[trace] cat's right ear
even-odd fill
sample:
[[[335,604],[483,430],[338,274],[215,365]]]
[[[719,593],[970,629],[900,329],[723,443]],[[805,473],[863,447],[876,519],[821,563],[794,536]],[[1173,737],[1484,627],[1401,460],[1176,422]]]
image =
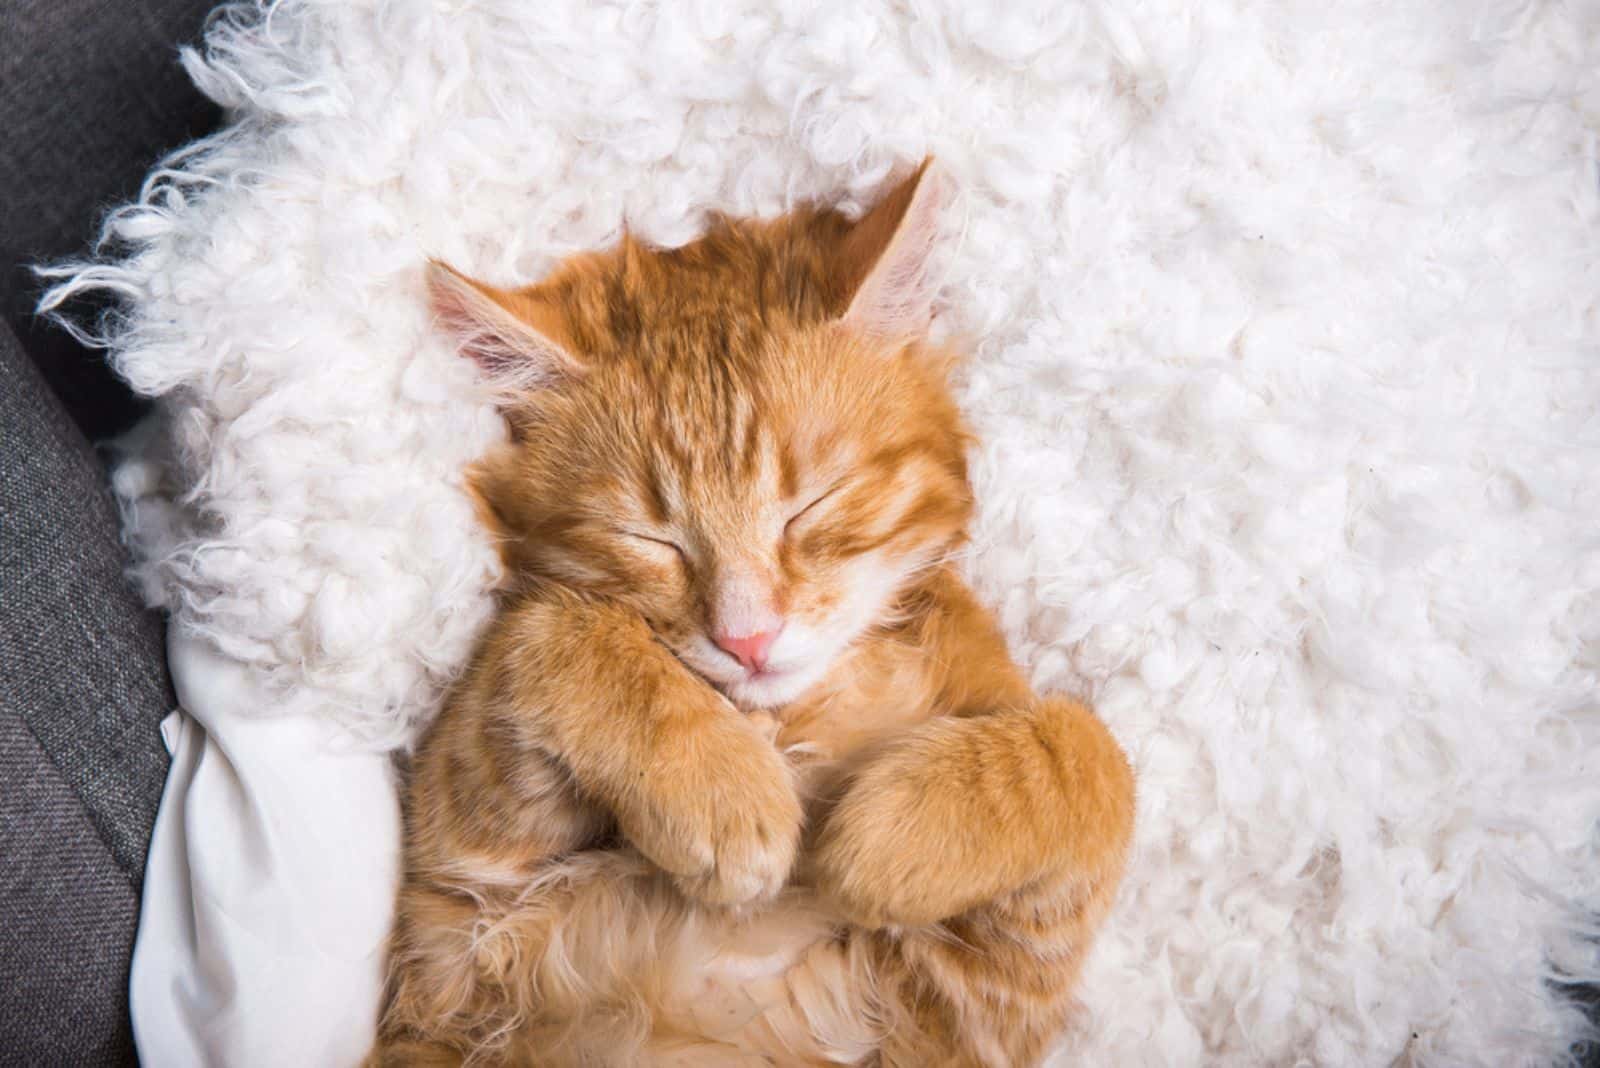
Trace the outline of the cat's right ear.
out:
[[[841,321],[869,333],[890,339],[905,339],[925,335],[932,318],[935,280],[930,271],[930,261],[940,230],[940,215],[951,194],[946,177],[929,156],[853,225],[836,255],[836,266],[851,298]]]
[[[563,341],[559,310],[541,298],[535,290],[507,291],[476,281],[435,260],[428,263],[426,277],[431,310],[442,327],[453,337],[460,352],[476,362],[493,388],[511,395],[551,387],[583,373],[583,367]]]

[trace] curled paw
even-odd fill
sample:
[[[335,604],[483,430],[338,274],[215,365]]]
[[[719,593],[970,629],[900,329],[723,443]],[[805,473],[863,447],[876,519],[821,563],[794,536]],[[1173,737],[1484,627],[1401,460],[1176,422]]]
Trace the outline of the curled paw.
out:
[[[991,900],[1012,878],[1003,841],[1008,829],[983,789],[972,790],[971,747],[965,724],[950,721],[928,725],[866,767],[852,782],[821,828],[809,872],[823,898],[849,922],[870,929],[889,927],[907,928],[931,925]]]
[[[772,744],[743,722],[729,719],[707,727],[664,759],[642,779],[637,804],[621,815],[623,830],[643,854],[669,874],[686,895],[712,905],[737,905],[772,896],[785,884],[795,859],[803,812],[787,766]]]

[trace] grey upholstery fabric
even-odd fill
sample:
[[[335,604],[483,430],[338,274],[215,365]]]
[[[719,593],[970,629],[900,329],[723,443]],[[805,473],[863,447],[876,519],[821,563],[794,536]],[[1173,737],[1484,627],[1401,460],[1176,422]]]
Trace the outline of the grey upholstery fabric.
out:
[[[121,870],[130,880],[142,879],[143,859],[168,760],[157,727],[172,704],[159,618],[145,610],[123,574],[128,559],[118,537],[118,519],[100,461],[9,336],[0,340],[0,373],[7,386],[0,394],[0,426],[6,427],[6,447],[0,451],[0,572],[3,579],[4,616],[0,618],[0,712],[21,717],[72,789],[78,793]]]
[[[120,1065],[134,1062],[126,1010],[127,973],[137,915],[137,893],[122,873],[73,792],[20,717],[0,713],[0,897],[6,911],[0,933],[0,1064],[21,1066],[66,1065]]]
[[[219,111],[191,85],[177,61],[177,45],[197,39],[213,0],[0,0],[0,312],[85,433],[95,441],[127,428],[141,407],[98,354],[81,349],[67,334],[29,318],[41,287],[26,265],[80,254],[94,236],[104,209],[135,194],[147,170],[163,154],[213,129]],[[86,305],[77,312],[91,319],[96,309]]]
[[[0,1064],[53,1065],[127,1063],[133,1056],[128,1026],[126,982],[146,850],[168,763],[158,724],[173,704],[159,621],[143,609],[123,576],[126,561],[102,465],[10,334],[0,325],[0,919]]]
[[[215,127],[219,112],[192,87],[177,62],[177,44],[197,39],[212,0],[0,0],[0,619],[0,1066],[135,1064],[128,1018],[126,984],[146,848],[167,765],[157,725],[171,704],[160,620],[142,609],[122,577],[125,564],[103,470],[84,437],[101,438],[128,426],[140,407],[98,354],[81,349],[64,333],[29,316],[41,288],[27,264],[79,254],[95,234],[103,209],[134,194],[147,169],[165,152]]]

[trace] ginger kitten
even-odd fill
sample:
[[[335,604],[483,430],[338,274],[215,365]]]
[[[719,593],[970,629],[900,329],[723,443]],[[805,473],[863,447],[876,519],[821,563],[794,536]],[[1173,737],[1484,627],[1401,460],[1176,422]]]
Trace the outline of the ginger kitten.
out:
[[[428,277],[435,312],[501,391],[512,437],[471,475],[484,519],[500,537],[507,575],[498,616],[414,759],[408,780],[406,869],[392,945],[390,994],[370,1064],[686,1064],[1024,1065],[1038,1061],[1066,1023],[1079,966],[1121,878],[1133,821],[1133,777],[1122,751],[1087,706],[1030,692],[994,625],[947,561],[964,539],[972,505],[964,455],[969,439],[946,382],[950,356],[925,342],[931,302],[925,267],[936,233],[941,190],[925,164],[855,223],[831,209],[803,209],[776,221],[719,220],[700,241],[666,252],[625,240],[617,250],[575,257],[538,286],[505,292],[434,265]]]

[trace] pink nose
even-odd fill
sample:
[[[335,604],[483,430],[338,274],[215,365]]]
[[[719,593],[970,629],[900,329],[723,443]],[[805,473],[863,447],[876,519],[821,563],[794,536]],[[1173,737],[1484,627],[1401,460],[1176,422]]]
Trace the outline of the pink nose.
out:
[[[748,669],[759,671],[765,666],[768,653],[781,628],[743,636],[719,635],[715,637],[716,644],[733,656]]]

